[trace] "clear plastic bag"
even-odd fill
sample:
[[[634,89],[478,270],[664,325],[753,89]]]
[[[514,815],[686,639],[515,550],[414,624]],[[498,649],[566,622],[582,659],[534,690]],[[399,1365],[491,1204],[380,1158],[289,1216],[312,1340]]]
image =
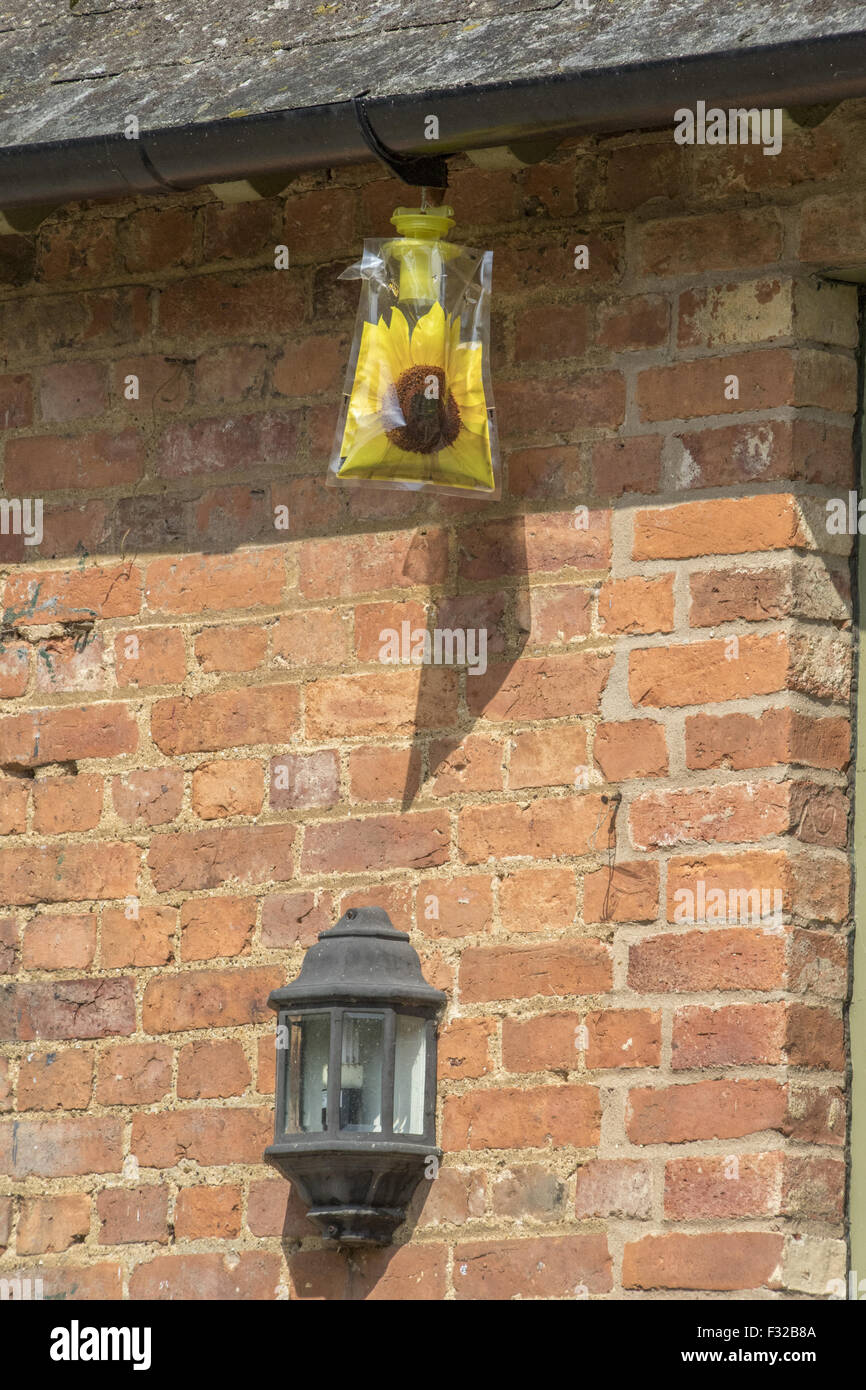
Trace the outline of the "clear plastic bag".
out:
[[[492,253],[458,246],[444,240],[453,223],[450,207],[396,210],[392,220],[401,236],[365,241],[362,259],[342,273],[340,279],[361,279],[362,291],[344,390],[344,397],[327,479],[329,486],[371,486],[498,498],[500,494],[499,456],[489,370],[489,312]]]

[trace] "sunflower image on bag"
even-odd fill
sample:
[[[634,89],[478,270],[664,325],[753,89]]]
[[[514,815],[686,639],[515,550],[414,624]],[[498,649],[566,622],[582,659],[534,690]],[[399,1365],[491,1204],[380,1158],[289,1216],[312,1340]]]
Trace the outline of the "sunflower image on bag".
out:
[[[489,370],[489,308],[492,253],[454,245],[444,239],[454,224],[450,207],[398,208],[391,219],[399,236],[365,241],[362,258],[338,278],[362,280],[362,291],[339,422],[327,480],[331,486],[363,486],[482,495],[494,499],[500,495],[499,462]]]

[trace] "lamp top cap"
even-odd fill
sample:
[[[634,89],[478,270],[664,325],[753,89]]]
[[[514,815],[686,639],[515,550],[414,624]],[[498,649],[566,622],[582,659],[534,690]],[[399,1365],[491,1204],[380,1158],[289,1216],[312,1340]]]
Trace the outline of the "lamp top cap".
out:
[[[408,941],[409,937],[407,933],[399,931],[394,927],[388,914],[383,908],[375,906],[364,906],[348,909],[333,927],[319,933],[319,941],[337,937],[379,937],[393,940]]]

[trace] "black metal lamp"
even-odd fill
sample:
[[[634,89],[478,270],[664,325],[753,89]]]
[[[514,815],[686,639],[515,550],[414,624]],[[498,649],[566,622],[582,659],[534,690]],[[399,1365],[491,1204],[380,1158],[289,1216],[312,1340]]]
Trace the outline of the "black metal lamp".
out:
[[[429,1159],[441,1156],[435,1145],[436,1028],[446,996],[423,980],[420,961],[406,934],[395,929],[383,908],[365,907],[350,910],[309,949],[297,980],[271,993],[268,1003],[278,1014],[275,1142],[266,1149],[264,1159],[287,1177],[310,1207],[309,1218],[331,1242],[350,1245],[387,1244],[405,1217],[406,1207]]]

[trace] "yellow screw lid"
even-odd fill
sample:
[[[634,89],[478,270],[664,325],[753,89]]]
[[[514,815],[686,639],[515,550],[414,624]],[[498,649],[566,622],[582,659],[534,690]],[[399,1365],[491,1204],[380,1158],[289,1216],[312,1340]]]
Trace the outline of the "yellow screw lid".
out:
[[[417,239],[430,240],[438,240],[447,236],[454,225],[453,209],[449,206],[443,205],[438,207],[416,208],[398,207],[390,219],[396,228],[399,235]]]

